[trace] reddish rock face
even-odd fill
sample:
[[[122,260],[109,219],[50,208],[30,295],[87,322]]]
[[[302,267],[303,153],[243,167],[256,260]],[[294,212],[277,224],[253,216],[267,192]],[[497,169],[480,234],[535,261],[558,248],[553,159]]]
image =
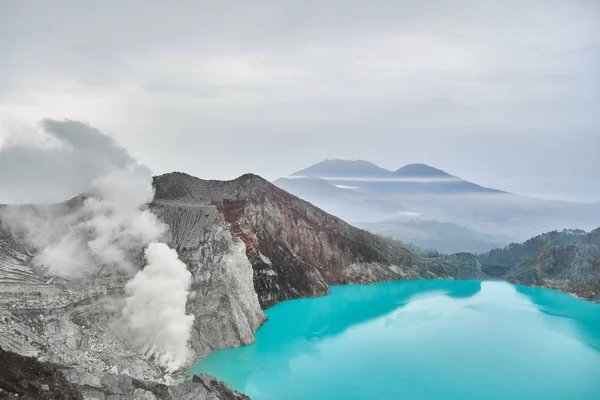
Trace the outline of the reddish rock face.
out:
[[[246,247],[248,253],[252,253],[258,250],[259,244],[258,239],[250,227],[244,225],[241,221],[243,219],[245,212],[246,200],[233,200],[235,201],[225,200],[217,204],[218,211],[223,214],[226,221],[231,224],[232,233],[243,241]]]
[[[155,201],[214,205],[230,225],[231,233],[242,240],[246,246],[246,254],[254,269],[254,285],[262,307],[267,308],[282,300],[323,295],[329,292],[329,285],[356,283],[371,283],[392,280],[454,277],[461,266],[446,269],[446,262],[420,259],[372,234],[354,227],[308,203],[280,189],[258,176],[249,174],[232,181],[205,181],[179,172],[155,177],[154,183],[156,190]],[[465,277],[475,278],[481,276],[476,260],[468,266],[470,272]]]

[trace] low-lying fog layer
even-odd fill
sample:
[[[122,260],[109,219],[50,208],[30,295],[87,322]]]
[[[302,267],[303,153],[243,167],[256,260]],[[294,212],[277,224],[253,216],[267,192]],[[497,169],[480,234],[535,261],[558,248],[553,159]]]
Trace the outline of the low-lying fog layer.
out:
[[[465,186],[459,178],[411,178],[410,182],[402,178],[383,178],[375,180],[371,178],[297,178],[291,179],[286,178],[275,181],[278,186],[347,221],[376,233],[413,243],[426,248],[434,248],[446,252],[468,251],[473,252],[482,252],[514,242],[519,242],[543,232],[568,228],[592,230],[600,223],[600,204],[583,204],[536,199],[492,190],[473,192],[471,184]],[[352,189],[345,187],[344,182],[353,182]],[[440,182],[463,185],[454,188]]]

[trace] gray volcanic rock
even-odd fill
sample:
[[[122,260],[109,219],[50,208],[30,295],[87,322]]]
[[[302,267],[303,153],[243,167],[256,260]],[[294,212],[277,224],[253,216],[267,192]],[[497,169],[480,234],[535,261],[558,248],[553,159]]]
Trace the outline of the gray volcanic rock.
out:
[[[154,178],[156,194],[150,208],[169,228],[164,240],[175,249],[192,274],[191,290],[186,310],[195,316],[190,344],[193,350],[189,363],[218,349],[252,343],[255,332],[267,317],[261,310],[283,300],[329,293],[329,285],[353,283],[373,283],[398,279],[477,278],[482,275],[477,260],[466,255],[427,259],[419,258],[365,231],[356,228],[254,175],[245,175],[233,181],[206,181],[180,173],[171,173]],[[0,230],[0,345],[22,355],[30,355],[70,368],[64,372],[80,387],[86,398],[242,398],[225,396],[225,389],[207,377],[197,378],[208,393],[203,397],[185,385],[164,386],[172,397],[164,397],[153,388],[173,382],[173,378],[133,347],[120,327],[120,311],[123,307],[124,285],[130,277],[118,272],[107,273],[100,266],[90,265],[89,273],[81,278],[67,280],[48,275],[31,261],[37,250],[28,247],[19,236],[1,225]],[[82,200],[77,198],[62,205],[66,210],[79,207]]]
[[[0,399],[43,400],[83,400],[83,396],[73,384],[69,382],[57,368],[51,364],[39,362],[34,357],[27,357],[4,350],[0,346]]]
[[[107,400],[248,400],[248,397],[229,388],[224,384],[205,374],[194,375],[191,379],[175,385],[168,386],[160,383],[138,380],[126,374],[107,373],[95,375],[54,364],[41,362],[32,357],[27,357],[14,353],[6,351],[0,348],[0,400],[82,400],[86,399]]]
[[[46,276],[32,264],[32,256],[36,251],[29,248],[5,227],[0,227],[0,345],[21,355],[33,356],[72,368],[69,375],[84,374],[93,382],[110,370],[124,371],[134,380],[171,383],[172,378],[134,348],[122,334],[119,319],[127,277],[118,275],[111,276],[93,275],[68,281]],[[188,304],[188,311],[196,315],[191,344],[195,352],[189,359],[190,363],[216,349],[253,342],[254,333],[266,317],[259,305],[252,281],[252,268],[246,257],[244,243],[232,236],[226,222],[214,207],[183,207],[166,204],[153,204],[154,212],[171,227],[166,239],[176,249],[193,274],[192,291]],[[182,394],[175,398],[231,398],[223,397],[200,396],[197,389],[179,389]],[[95,391],[93,397],[89,391],[83,391],[87,398],[104,398]],[[115,389],[106,384],[100,392],[113,393]],[[205,385],[205,393],[210,390],[211,385]]]
[[[571,293],[581,298],[593,301],[600,302],[600,227],[588,234],[580,241],[572,245],[544,248],[533,258],[520,263],[509,272],[508,279],[512,282],[529,285],[554,288]]]
[[[152,203],[152,209],[169,227],[167,242],[171,247],[176,249],[181,260],[185,262],[193,276],[191,288],[193,295],[188,302],[188,310],[195,316],[191,343],[198,357],[202,357],[217,349],[252,343],[254,339],[254,333],[267,318],[259,306],[258,297],[253,288],[253,269],[247,257],[244,243],[239,239],[232,236],[229,225],[214,206],[197,204],[185,204],[156,200]]]
[[[198,399],[215,400],[249,400],[249,397],[231,389],[221,382],[210,376],[205,374],[195,374],[192,379],[168,388],[172,400],[194,400]]]
[[[382,239],[365,231],[354,227],[308,203],[280,189],[258,176],[249,174],[232,181],[206,181],[181,173],[173,173],[155,177],[154,184],[156,189],[155,202],[188,205],[214,205],[230,225],[233,235],[241,239],[246,245],[246,254],[254,270],[254,288],[264,309],[282,300],[327,294],[330,286],[352,283],[373,283],[391,280],[449,278],[459,274],[457,265],[451,266],[442,258],[433,262],[415,257],[406,250],[393,246]],[[461,277],[481,277],[481,270],[472,272],[472,266],[479,263],[473,258],[472,263],[459,273]]]
[[[166,385],[158,383],[139,380],[125,374],[108,373],[97,376],[74,370],[66,370],[65,375],[69,381],[76,386],[86,399],[103,400],[250,400],[247,396],[231,389],[221,382],[205,374],[194,375],[191,379],[175,385]]]

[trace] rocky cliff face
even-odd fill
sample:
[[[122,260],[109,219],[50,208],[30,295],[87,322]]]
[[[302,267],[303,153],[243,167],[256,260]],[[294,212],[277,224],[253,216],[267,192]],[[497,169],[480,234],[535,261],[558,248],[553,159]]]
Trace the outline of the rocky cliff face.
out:
[[[372,283],[392,280],[450,278],[477,278],[482,276],[478,262],[473,256],[463,255],[464,265],[457,264],[455,258],[421,259],[365,231],[356,228],[304,201],[280,189],[258,176],[249,174],[232,181],[206,181],[181,173],[173,173],[155,177],[154,184],[156,190],[155,203],[178,205],[214,205],[230,226],[232,235],[245,243],[247,257],[254,271],[254,289],[263,308],[269,307],[282,300],[327,294],[330,286],[352,283]]]
[[[260,308],[258,297],[253,288],[253,269],[246,255],[246,249],[242,241],[232,235],[231,227],[214,206],[196,203],[179,203],[162,201],[157,198],[152,205],[153,210],[169,227],[167,242],[172,248],[176,249],[181,260],[185,262],[192,273],[192,295],[188,303],[188,309],[195,317],[191,343],[198,357],[202,357],[217,349],[252,343],[254,339],[254,333],[265,320],[266,316]]]
[[[189,363],[215,350],[253,342],[255,332],[266,318],[262,310],[283,300],[327,294],[330,286],[349,283],[372,283],[399,279],[478,278],[482,276],[479,263],[470,255],[457,255],[432,259],[419,258],[365,231],[355,228],[284,191],[255,175],[245,175],[233,181],[206,181],[180,173],[171,173],[154,178],[156,194],[150,208],[170,228],[164,239],[174,249],[193,275],[187,311],[195,316],[191,341],[193,351]],[[97,266],[90,266],[92,273],[81,279],[64,280],[48,275],[31,262],[36,250],[29,247],[14,233],[2,226],[0,230],[0,346],[22,355],[32,356],[71,368],[67,376],[81,388],[85,398],[106,398],[114,390],[123,398],[134,398],[150,386],[173,382],[171,377],[132,347],[123,334],[118,323],[127,277],[114,273],[106,274]],[[208,393],[221,386],[201,379]],[[146,398],[166,398],[151,390]],[[66,206],[77,207],[80,202],[72,201]]]
[[[509,272],[508,278],[511,282],[544,287],[554,288],[574,294],[579,297],[600,303],[600,227],[588,234],[579,242],[570,245],[545,248],[532,258],[520,263]]]
[[[232,397],[228,388],[206,377],[195,378],[197,385],[184,384],[175,389],[163,383],[172,383],[173,379],[131,345],[122,333],[118,319],[122,306],[126,277],[116,274],[105,275],[95,273],[82,279],[66,280],[47,275],[33,264],[32,257],[36,252],[5,226],[0,226],[0,346],[22,356],[32,356],[64,367],[68,378],[74,382],[86,399],[197,399],[234,399],[247,397],[237,394]],[[257,296],[253,289],[253,272],[245,253],[244,242],[232,236],[228,224],[214,206],[183,206],[155,203],[153,211],[170,226],[167,238],[193,274],[192,291],[188,303],[188,311],[195,315],[191,342],[194,352],[189,359],[190,363],[216,349],[253,342],[254,333],[266,317],[260,307]],[[159,381],[168,390],[169,396],[160,396],[156,393],[145,394],[146,388],[157,386]],[[11,381],[15,377],[7,376],[6,380]]]

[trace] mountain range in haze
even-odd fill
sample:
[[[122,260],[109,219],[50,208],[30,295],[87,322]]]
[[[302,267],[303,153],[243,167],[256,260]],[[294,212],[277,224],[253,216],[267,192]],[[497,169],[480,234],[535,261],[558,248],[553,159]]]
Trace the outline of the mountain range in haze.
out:
[[[417,163],[406,165],[394,171],[388,170],[364,160],[337,160],[322,161],[273,182],[278,186],[306,200],[343,219],[372,232],[427,248],[434,248],[443,252],[465,251],[479,253],[514,242],[522,241],[541,232],[567,228],[592,230],[600,223],[600,205],[572,203],[530,198],[473,183],[426,164]]]
[[[593,301],[600,301],[598,279],[600,248],[600,232],[563,231],[541,235],[525,243],[477,256],[466,253],[421,257],[363,230],[358,229],[275,186],[258,176],[247,174],[231,181],[204,180],[179,172],[153,177],[154,196],[144,208],[168,227],[161,237],[185,265],[191,276],[193,294],[186,301],[186,310],[194,316],[189,344],[191,353],[187,363],[221,348],[233,347],[254,342],[254,333],[267,317],[262,311],[284,300],[328,294],[330,285],[421,279],[483,279],[488,277],[482,269],[482,264],[497,277],[524,284],[557,288]],[[162,382],[164,371],[156,359],[145,356],[118,331],[116,321],[120,314],[116,308],[130,288],[124,270],[107,270],[93,258],[81,276],[61,279],[38,265],[41,248],[9,224],[0,224],[0,355],[15,364],[18,373],[27,384],[25,388],[9,388],[25,397],[26,389],[39,399],[36,389],[54,381],[53,390],[61,388],[60,398],[81,399],[80,391],[90,398],[107,398],[116,393],[123,393],[122,398],[154,398],[158,399],[187,398],[248,399],[206,375],[199,375],[179,385],[165,386]],[[80,197],[51,207],[53,218],[79,217],[78,210],[90,203]],[[10,219],[12,213],[42,212],[46,206],[1,206],[2,217]],[[140,248],[130,248],[132,265],[140,269]],[[43,357],[52,364],[41,364],[25,356]],[[154,298],[162,294],[153,290],[149,294]]]
[[[368,161],[362,160],[351,160],[337,159],[331,160],[327,159],[308,167],[300,171],[293,173],[294,176],[321,176],[325,175],[332,176],[346,176],[350,175],[355,176],[374,177],[408,176],[412,177],[416,176],[421,177],[436,177],[457,178],[441,170],[430,166],[426,164],[418,163],[408,164],[394,171],[387,170]]]
[[[319,178],[324,179],[333,184],[343,187],[352,186],[372,191],[387,193],[397,192],[404,193],[410,192],[421,193],[504,193],[500,190],[484,187],[449,174],[444,171],[425,164],[416,163],[406,165],[394,171],[387,170],[367,161],[361,160],[325,160],[300,171],[293,173],[292,178]]]
[[[479,279],[485,277],[476,256],[468,254],[445,255],[433,258],[420,257],[377,236],[357,228],[290,194],[258,176],[247,174],[231,181],[203,180],[178,171],[153,177],[154,196],[132,212],[125,207],[131,200],[108,192],[92,192],[55,205],[0,205],[0,348],[20,355],[42,357],[56,365],[71,367],[67,379],[94,398],[109,398],[112,394],[135,390],[130,381],[122,382],[118,375],[134,378],[144,391],[152,391],[170,370],[162,361],[171,349],[159,346],[163,357],[147,355],[146,343],[162,343],[153,337],[165,337],[160,327],[169,326],[176,333],[186,328],[186,356],[177,370],[218,349],[252,343],[255,332],[267,318],[263,310],[285,300],[326,295],[331,285],[380,282],[409,279]],[[166,265],[171,274],[159,274],[151,258],[157,242],[145,248],[133,240],[135,232],[119,221],[102,243],[125,245],[118,264],[106,262],[103,253],[94,253],[100,232],[93,228],[85,232],[95,240],[74,242],[82,237],[79,222],[83,220],[85,229],[101,216],[103,226],[114,226],[105,216],[119,215],[125,209],[127,218],[139,211],[144,220],[136,220],[136,227],[160,220],[162,245],[184,265],[190,284],[191,295],[176,286],[164,286],[177,272],[172,265],[165,263],[167,252],[161,253],[161,264]],[[161,323],[133,336],[120,326],[127,323],[119,304],[130,304],[136,278],[147,270],[152,272],[143,278],[149,289],[144,303],[135,302],[138,324],[147,319]],[[162,394],[142,397],[160,399],[191,398],[241,399],[223,386],[204,385],[200,375],[183,387],[171,386],[171,391],[188,390],[189,396]],[[168,304],[183,293],[186,314],[192,317],[189,327],[180,325],[182,318],[175,307],[164,313],[146,313],[144,308],[153,303]],[[78,271],[66,271],[64,263],[81,257]],[[121,247],[112,246],[110,256],[116,255]],[[179,319],[165,321],[165,316],[176,315]],[[158,276],[161,282],[151,281],[151,275]],[[128,194],[136,194],[139,188],[134,187]],[[122,261],[128,263],[127,268],[120,268]],[[47,235],[52,242],[41,242]],[[53,269],[54,261],[62,270]],[[29,371],[40,366],[26,366]],[[10,354],[18,362],[27,363]]]

